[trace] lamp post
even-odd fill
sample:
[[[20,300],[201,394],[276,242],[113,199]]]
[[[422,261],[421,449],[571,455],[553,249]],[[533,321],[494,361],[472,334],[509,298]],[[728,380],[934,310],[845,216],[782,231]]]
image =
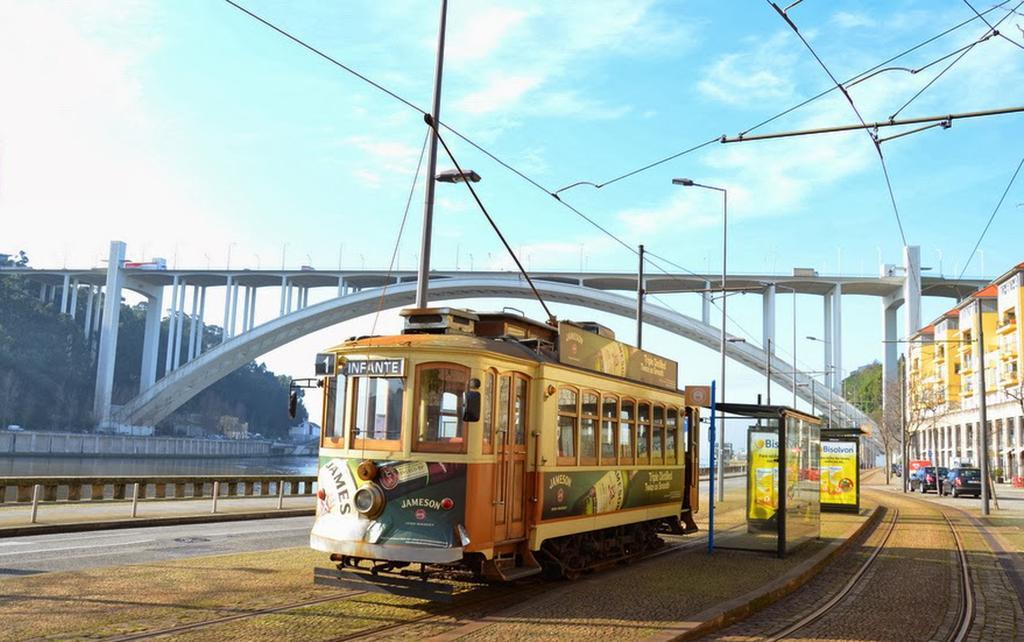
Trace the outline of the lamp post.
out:
[[[673,178],[672,184],[687,187],[697,187],[720,192],[723,197],[723,224],[722,277],[721,281],[722,301],[721,334],[720,341],[721,363],[719,403],[724,405],[725,401],[726,338],[726,301],[725,297],[727,281],[727,189],[697,183],[687,178]],[[724,467],[718,466],[718,501],[724,501]],[[721,444],[724,438],[724,429],[723,438],[719,440],[717,448],[717,458],[721,462]]]

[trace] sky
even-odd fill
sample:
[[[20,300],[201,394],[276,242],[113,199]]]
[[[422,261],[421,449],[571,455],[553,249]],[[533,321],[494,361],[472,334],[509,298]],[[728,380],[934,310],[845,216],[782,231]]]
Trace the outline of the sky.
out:
[[[409,202],[396,266],[408,270],[418,262],[423,177],[409,196],[427,129],[419,113],[289,40],[226,2],[209,0],[68,2],[0,0],[0,252],[26,250],[34,267],[100,267],[112,239],[124,240],[135,261],[159,256],[180,267],[243,267],[387,268]],[[798,37],[767,3],[639,0],[573,3],[450,1],[441,120],[551,192],[581,180],[599,184],[725,134],[735,135],[831,87],[832,81]],[[729,272],[788,274],[795,267],[813,267],[823,274],[878,274],[879,263],[899,263],[904,243],[921,246],[922,261],[931,274],[996,276],[1018,262],[1024,179],[1012,186],[976,254],[970,253],[1021,159],[1024,114],[957,121],[881,144],[903,228],[901,233],[874,145],[865,132],[711,145],[598,189],[584,183],[560,196],[630,247],[640,244],[694,272],[721,270],[721,194],[671,185],[676,176],[729,190]],[[951,58],[909,73],[979,40],[988,27],[976,19],[891,63],[892,68],[849,87],[850,97],[867,122],[1024,105],[1024,10],[1013,0],[985,15],[1006,35],[981,41],[929,86]],[[243,6],[423,109],[431,101],[439,4],[422,1],[319,3],[243,0]],[[444,137],[461,165],[480,173],[479,194],[528,269],[633,271],[636,257],[618,242],[451,133]],[[788,14],[832,74],[843,81],[974,16],[965,1],[903,0],[876,2],[804,0]],[[437,191],[432,265],[445,269],[511,269],[512,262],[462,186],[440,184]],[[844,298],[844,369],[879,358],[881,316],[877,299]],[[265,356],[268,366],[296,377],[309,375],[313,352],[369,327],[364,319],[317,333]],[[858,116],[837,91],[757,129],[761,133],[855,123]],[[716,353],[651,329],[647,347],[681,361],[681,384],[705,382],[717,374]],[[797,300],[797,361],[804,369],[822,369],[822,348],[801,337],[821,334],[822,300],[808,296]],[[760,296],[731,296],[729,331],[760,344]],[[748,401],[765,385],[758,374],[738,366],[729,369],[729,394]],[[787,298],[780,294],[777,326],[780,356],[791,359],[792,316]],[[556,305],[558,315],[596,318],[631,338],[632,322]],[[678,295],[650,301],[698,315],[697,297]],[[953,302],[928,298],[922,317],[933,318]],[[389,311],[377,329],[397,330],[397,311]],[[501,301],[460,302],[478,309],[500,307]],[[271,317],[276,306],[266,301],[258,316]],[[528,313],[539,316],[539,306],[520,303]]]

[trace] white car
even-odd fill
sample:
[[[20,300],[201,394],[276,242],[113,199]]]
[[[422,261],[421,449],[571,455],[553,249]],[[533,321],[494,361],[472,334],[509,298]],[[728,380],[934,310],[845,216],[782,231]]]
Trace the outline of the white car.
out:
[[[7,431],[12,432],[22,432],[25,430],[19,425],[15,424],[11,424],[6,427]]]

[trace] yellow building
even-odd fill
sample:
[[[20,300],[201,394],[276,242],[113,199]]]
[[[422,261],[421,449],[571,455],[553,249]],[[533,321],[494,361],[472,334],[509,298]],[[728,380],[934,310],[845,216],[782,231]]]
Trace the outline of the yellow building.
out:
[[[912,458],[934,460],[944,467],[960,464],[980,465],[980,409],[983,393],[988,417],[990,467],[996,477],[1000,471],[1005,479],[1024,474],[1024,384],[1021,375],[1022,335],[1017,326],[1017,317],[1024,304],[1024,263],[1021,263],[941,316],[912,337],[908,352],[906,399]],[[978,337],[984,335],[985,389],[982,393]]]

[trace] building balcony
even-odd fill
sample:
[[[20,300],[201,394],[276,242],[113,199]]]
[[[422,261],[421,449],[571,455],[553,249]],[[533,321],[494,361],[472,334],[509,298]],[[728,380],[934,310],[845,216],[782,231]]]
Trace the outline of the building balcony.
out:
[[[997,334],[1002,335],[1008,334],[1016,331],[1017,326],[1015,321],[1003,324],[997,327],[996,332]]]

